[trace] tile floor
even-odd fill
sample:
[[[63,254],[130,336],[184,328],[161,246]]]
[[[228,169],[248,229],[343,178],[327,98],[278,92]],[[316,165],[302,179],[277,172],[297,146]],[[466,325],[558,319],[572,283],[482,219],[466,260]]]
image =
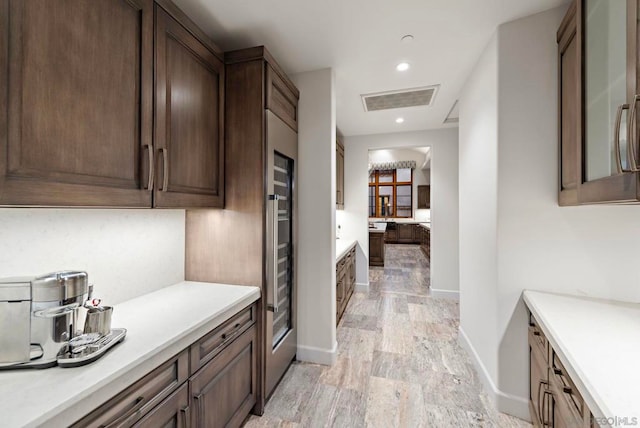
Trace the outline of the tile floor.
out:
[[[337,330],[338,350],[337,363],[332,367],[303,363],[294,363],[286,374],[269,402],[262,417],[251,416],[244,427],[380,427],[384,428],[401,427],[531,427],[528,423],[497,412],[490,404],[469,358],[457,343],[457,329],[459,322],[459,309],[456,301],[431,298],[429,291],[429,263],[417,245],[386,245],[385,268],[370,268],[370,285],[367,291],[355,291]]]

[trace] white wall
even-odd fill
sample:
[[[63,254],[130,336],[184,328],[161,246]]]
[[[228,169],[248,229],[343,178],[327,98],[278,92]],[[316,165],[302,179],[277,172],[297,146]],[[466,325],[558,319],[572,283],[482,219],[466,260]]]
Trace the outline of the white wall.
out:
[[[429,210],[417,210],[418,197],[417,186],[430,184],[430,169],[422,170],[421,168],[425,159],[425,154],[415,150],[405,149],[383,149],[381,150],[373,150],[369,152],[369,163],[375,163],[401,161],[415,161],[417,166],[413,171],[412,202],[413,211],[411,217],[423,219],[429,218]]]
[[[337,356],[336,327],[336,312],[335,207],[335,149],[335,94],[334,73],[332,68],[292,75],[292,79],[300,91],[298,133],[299,137],[298,156],[299,175],[298,248],[298,293],[297,297],[298,317],[298,360],[333,365]]]
[[[95,284],[95,296],[102,297],[106,304],[115,304],[184,280],[185,246],[185,210],[128,210],[46,209],[0,209],[0,277],[39,275],[60,270],[83,270],[88,272],[90,283]]]
[[[477,219],[477,228],[491,227],[497,221],[497,245],[494,252],[497,277],[496,282],[477,281],[463,274],[475,260],[489,250],[478,245],[476,251],[463,255],[462,248],[469,248],[474,237],[461,230],[461,328],[476,349],[487,341],[496,347],[490,353],[478,352],[482,365],[489,367],[498,366],[498,373],[489,373],[495,388],[493,394],[499,409],[527,418],[528,370],[526,311],[520,297],[523,289],[533,289],[629,301],[640,302],[640,273],[634,268],[640,258],[640,206],[601,206],[559,207],[557,203],[557,49],[555,34],[566,8],[559,8],[502,25],[498,30],[498,123],[494,137],[484,134],[490,147],[497,143],[497,198],[486,203],[497,203],[496,219]],[[484,112],[467,108],[473,102],[470,89],[490,85],[494,78],[477,66],[462,94],[460,122],[461,152],[472,145],[478,134],[471,132],[474,124],[482,120]],[[470,196],[462,186],[481,171],[461,167],[461,214]],[[495,310],[475,301],[475,295],[484,293],[495,296]]]
[[[360,284],[368,284],[368,162],[369,150],[430,146],[432,151],[431,172],[431,247],[431,287],[437,292],[457,294],[458,288],[458,136],[457,128],[440,130],[345,137],[345,209],[340,218],[344,225],[342,233],[345,238],[357,239],[359,243],[357,258],[357,276],[356,281]]]
[[[460,251],[460,306],[461,336],[466,337],[485,366],[483,370],[489,373],[491,379],[497,379],[497,340],[495,335],[497,302],[497,264],[496,260],[497,228],[497,122],[498,49],[497,38],[493,37],[475,67],[472,76],[464,86],[459,104],[461,119],[459,125],[459,167]]]

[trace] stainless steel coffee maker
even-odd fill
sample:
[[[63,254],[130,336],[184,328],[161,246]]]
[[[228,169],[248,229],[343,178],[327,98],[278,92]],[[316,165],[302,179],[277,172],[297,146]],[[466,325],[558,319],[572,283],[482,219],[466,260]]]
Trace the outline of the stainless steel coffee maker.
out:
[[[62,271],[38,277],[0,279],[0,368],[19,368],[23,367],[44,368],[56,365],[59,353],[78,332],[78,311],[90,297],[87,272],[71,271]]]

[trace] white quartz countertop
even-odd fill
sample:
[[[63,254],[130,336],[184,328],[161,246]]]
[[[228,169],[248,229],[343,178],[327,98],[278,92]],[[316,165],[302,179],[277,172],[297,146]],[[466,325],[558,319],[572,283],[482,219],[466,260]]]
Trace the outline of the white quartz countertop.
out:
[[[601,418],[640,418],[640,304],[628,303],[532,291],[526,290],[523,295],[524,300],[543,330],[594,416]]]
[[[53,368],[41,370],[22,370],[0,371],[0,424],[3,428],[45,426],[50,427],[65,427],[76,421],[190,345],[205,334],[229,318],[235,313],[259,299],[261,291],[256,287],[239,286],[194,282],[183,282],[113,306],[112,327],[127,328],[127,335],[124,341],[116,346],[96,362],[77,368]]]
[[[336,239],[336,262],[340,259],[357,244],[357,241],[353,239]]]

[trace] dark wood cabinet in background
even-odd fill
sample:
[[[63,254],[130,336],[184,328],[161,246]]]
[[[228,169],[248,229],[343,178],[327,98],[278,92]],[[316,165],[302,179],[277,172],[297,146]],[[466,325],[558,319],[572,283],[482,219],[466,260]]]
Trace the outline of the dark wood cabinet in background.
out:
[[[344,210],[344,146],[340,138],[341,137],[336,136],[336,208],[340,210]]]
[[[385,243],[397,243],[398,239],[397,229],[390,229],[387,225],[387,229],[384,234],[384,239]]]
[[[338,325],[345,311],[350,298],[355,288],[356,272],[356,249],[352,248],[342,257],[336,262],[336,323]]]
[[[155,115],[156,183],[154,193],[154,207],[223,207],[224,197],[224,66],[221,51],[214,52],[162,8],[157,5],[155,35],[155,63],[156,82]]]
[[[430,185],[418,185],[417,188],[418,194],[418,198],[417,209],[430,209]]]
[[[397,243],[412,243],[415,241],[414,234],[415,225],[411,224],[405,224],[397,223]]]
[[[419,239],[420,247],[426,258],[430,260],[430,228],[423,226],[419,225]]]
[[[222,207],[224,195],[224,155],[223,126],[224,102],[224,71],[219,50],[170,0],[118,0],[91,2],[76,0],[63,1],[3,0],[0,4],[0,189],[0,206],[168,207]]]
[[[3,0],[0,4],[0,128],[0,205],[106,206],[151,207],[151,193],[144,188],[149,186],[148,172],[152,146],[153,52],[153,4],[152,0],[70,1]]]
[[[557,32],[559,77],[558,93],[559,147],[558,201],[561,206],[585,204],[610,203],[637,203],[640,199],[640,118],[637,112],[640,101],[638,94],[640,86],[640,56],[638,52],[638,0],[631,0],[612,2],[591,2],[587,0],[573,0]],[[617,46],[614,51],[606,46]]]
[[[369,231],[369,266],[384,266],[384,255],[385,233],[375,232]]]

